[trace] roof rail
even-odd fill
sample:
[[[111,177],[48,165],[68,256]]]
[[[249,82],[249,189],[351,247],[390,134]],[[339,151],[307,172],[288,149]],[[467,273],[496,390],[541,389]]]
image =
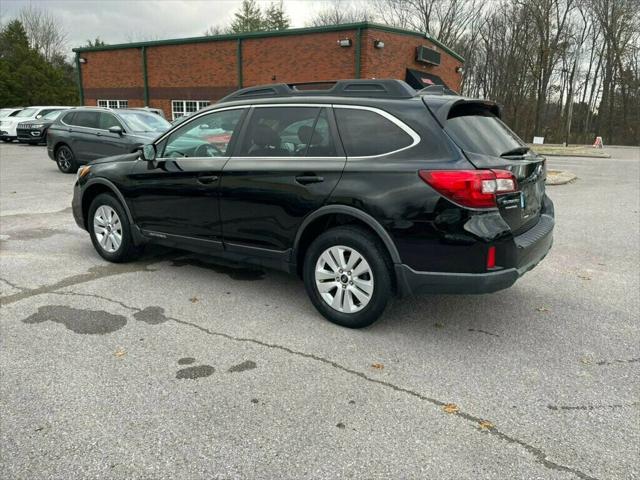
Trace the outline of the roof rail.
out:
[[[354,79],[323,82],[294,83],[288,84],[282,83],[249,87],[238,90],[221,99],[218,103],[240,100],[276,97],[317,96],[358,97],[399,99],[410,98],[416,96],[416,91],[404,81],[393,79],[383,79],[379,80],[371,79]],[[314,88],[312,87],[330,85],[330,88]]]

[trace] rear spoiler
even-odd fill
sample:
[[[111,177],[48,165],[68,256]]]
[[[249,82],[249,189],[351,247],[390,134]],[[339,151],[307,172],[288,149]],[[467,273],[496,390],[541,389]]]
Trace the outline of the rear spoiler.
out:
[[[440,97],[438,101],[434,101],[433,96],[429,99],[423,96],[423,101],[443,127],[447,120],[451,117],[452,112],[455,116],[456,111],[469,109],[473,110],[475,109],[487,111],[501,119],[501,107],[496,103],[488,100],[472,99],[467,99],[459,97]]]

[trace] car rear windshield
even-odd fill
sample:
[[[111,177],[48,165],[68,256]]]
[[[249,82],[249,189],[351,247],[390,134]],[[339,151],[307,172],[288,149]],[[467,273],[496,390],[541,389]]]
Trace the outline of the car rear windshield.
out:
[[[39,110],[35,108],[28,108],[24,110],[23,110],[16,115],[16,117],[31,117],[35,116],[36,112]]]
[[[170,123],[158,115],[144,112],[134,111],[119,111],[118,114],[126,123],[132,132],[163,132],[167,130],[171,127]]]
[[[482,108],[463,108],[451,113],[445,125],[445,130],[464,151],[494,156],[499,156],[507,152],[526,146],[524,142],[501,121],[494,113]]]

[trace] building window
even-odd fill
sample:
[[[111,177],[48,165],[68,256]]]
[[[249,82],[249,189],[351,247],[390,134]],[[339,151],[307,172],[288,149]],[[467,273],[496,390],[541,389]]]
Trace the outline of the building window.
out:
[[[203,108],[204,108],[210,105],[210,101],[186,100],[172,100],[172,121],[182,116],[187,116],[192,114]]]
[[[116,109],[121,109],[128,108],[128,100],[98,100],[98,101],[97,105],[100,107],[104,107]]]

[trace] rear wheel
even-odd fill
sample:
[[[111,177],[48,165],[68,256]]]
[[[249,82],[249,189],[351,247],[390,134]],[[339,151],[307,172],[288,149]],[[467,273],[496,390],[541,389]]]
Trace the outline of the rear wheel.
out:
[[[74,173],[78,170],[78,166],[73,153],[71,149],[67,145],[63,145],[57,148],[55,157],[57,165],[60,171],[64,173]]]
[[[102,257],[111,262],[119,263],[129,261],[139,255],[140,250],[133,242],[130,222],[122,205],[115,197],[109,194],[100,194],[92,201],[89,211],[87,226],[95,249]]]
[[[371,325],[381,316],[392,294],[391,271],[387,253],[379,240],[366,229],[354,226],[335,227],[321,235],[310,245],[306,254],[303,269],[305,286],[310,299],[321,314],[334,323],[351,328],[361,328]]]

